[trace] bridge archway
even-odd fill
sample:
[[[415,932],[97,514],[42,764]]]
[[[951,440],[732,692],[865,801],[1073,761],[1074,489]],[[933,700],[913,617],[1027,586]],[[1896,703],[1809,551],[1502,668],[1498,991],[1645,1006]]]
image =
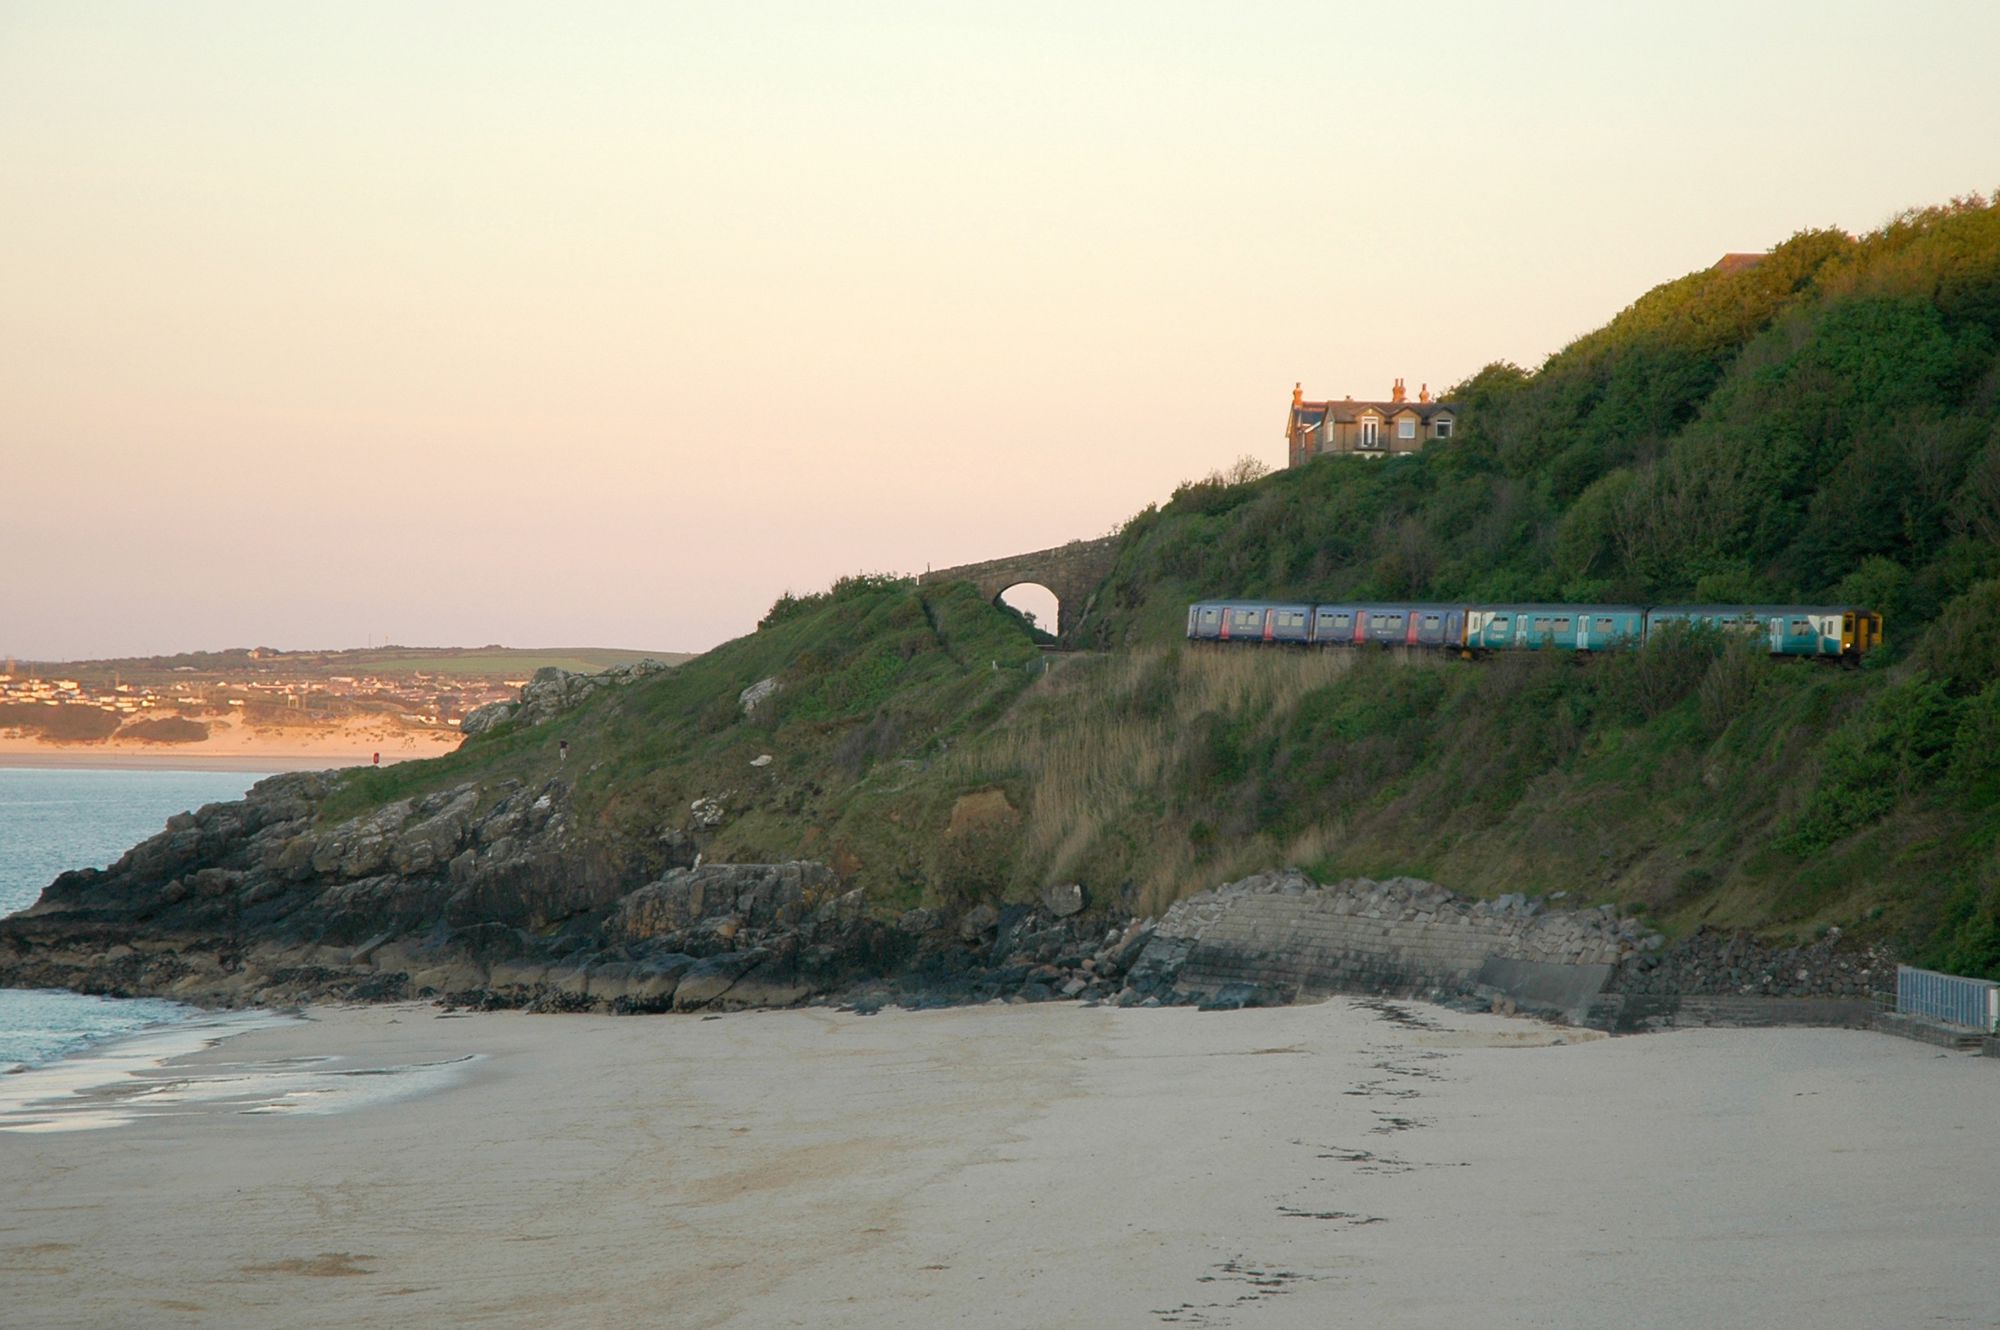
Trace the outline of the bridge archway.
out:
[[[993,598],[996,603],[1022,614],[1030,620],[1033,628],[1054,638],[1063,620],[1061,600],[1052,589],[1036,581],[1022,580],[1004,588]]]
[[[1119,542],[1116,536],[1090,541],[1076,541],[1062,546],[980,563],[935,570],[918,579],[923,583],[970,581],[987,599],[997,601],[1005,592],[1026,582],[1046,588],[1056,601],[1054,625],[1042,625],[1067,640],[1088,609],[1093,597],[1115,568]]]

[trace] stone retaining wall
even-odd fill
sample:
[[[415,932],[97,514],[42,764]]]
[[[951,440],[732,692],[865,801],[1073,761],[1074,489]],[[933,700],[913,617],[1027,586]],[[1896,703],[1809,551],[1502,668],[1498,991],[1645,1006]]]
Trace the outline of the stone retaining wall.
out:
[[[1469,992],[1490,957],[1558,966],[1609,967],[1636,950],[1660,945],[1635,922],[1605,910],[1551,911],[1518,895],[1473,902],[1420,879],[1357,879],[1322,887],[1295,871],[1259,875],[1176,903],[1159,923],[1153,945],[1181,955],[1173,986],[1196,997],[1213,996],[1233,987],[1250,986],[1269,1001],[1286,1001],[1345,992]]]
[[[1893,985],[1894,959],[1881,949],[1840,949],[1837,931],[1805,947],[1772,947],[1739,935],[1703,931],[1674,945],[1612,909],[1562,910],[1516,895],[1476,902],[1417,878],[1357,879],[1324,886],[1292,870],[1260,875],[1179,901],[1160,920],[1129,976],[1130,992],[1221,1005],[1286,1002],[1344,993],[1465,996],[1609,1030],[1632,1031],[1688,1026],[1871,1026],[1879,1009],[1878,992]]]

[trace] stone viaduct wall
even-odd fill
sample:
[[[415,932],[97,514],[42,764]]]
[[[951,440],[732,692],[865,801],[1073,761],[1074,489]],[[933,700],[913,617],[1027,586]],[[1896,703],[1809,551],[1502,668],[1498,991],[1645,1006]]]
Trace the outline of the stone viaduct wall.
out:
[[[994,600],[1011,587],[1030,582],[1047,588],[1058,600],[1057,636],[1067,637],[1081,619],[1097,589],[1108,579],[1116,564],[1119,537],[1113,536],[1089,541],[1073,541],[1063,546],[927,572],[918,579],[923,585],[962,580],[973,582],[987,599]]]

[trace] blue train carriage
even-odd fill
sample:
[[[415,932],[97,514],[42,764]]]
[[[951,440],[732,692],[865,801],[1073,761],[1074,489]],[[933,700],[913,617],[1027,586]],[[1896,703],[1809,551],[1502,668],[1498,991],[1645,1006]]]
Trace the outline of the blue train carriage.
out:
[[[1504,650],[1551,650],[1587,652],[1635,648],[1644,640],[1646,615],[1642,607],[1631,605],[1555,604],[1493,604],[1467,607],[1464,646],[1469,655]]]
[[[1764,605],[1688,605],[1655,607],[1647,615],[1648,636],[1670,623],[1686,623],[1698,628],[1762,639],[1772,655],[1855,661],[1882,643],[1881,615],[1858,606]]]
[[[1192,604],[1188,613],[1187,636],[1192,641],[1255,642],[1304,644],[1310,641],[1312,605],[1238,601],[1209,601]]]
[[[1315,606],[1313,613],[1313,642],[1325,645],[1373,645],[1430,648],[1457,648],[1462,644],[1465,627],[1465,607],[1452,605],[1355,603]]]

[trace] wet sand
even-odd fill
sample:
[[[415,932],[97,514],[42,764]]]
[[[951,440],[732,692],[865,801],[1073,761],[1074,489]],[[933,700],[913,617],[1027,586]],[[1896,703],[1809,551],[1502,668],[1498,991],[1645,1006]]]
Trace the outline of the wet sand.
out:
[[[1612,1040],[1520,1021],[1341,1000],[1303,1008],[1211,1014],[1048,1005],[856,1016],[816,1011],[652,1018],[451,1015],[420,1007],[319,1010],[180,1059],[119,1096],[123,1125],[64,1131],[63,1113],[102,1114],[108,1097],[86,1092],[0,1131],[0,1324],[44,1326],[985,1326],[1857,1326],[1995,1323],[2000,1281],[1985,1251],[2000,1219],[2000,1170],[1990,1143],[2000,1065],[1860,1031],[1699,1031]]]

